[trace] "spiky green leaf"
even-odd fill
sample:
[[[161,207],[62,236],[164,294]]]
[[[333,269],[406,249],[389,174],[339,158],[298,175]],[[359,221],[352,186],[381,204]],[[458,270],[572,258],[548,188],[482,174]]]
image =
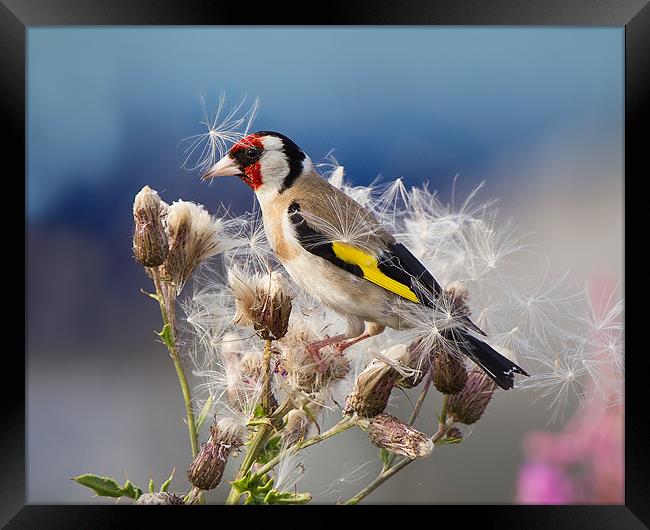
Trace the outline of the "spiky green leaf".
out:
[[[464,440],[461,436],[460,438],[445,438],[437,442],[438,445],[443,445],[460,443]]]
[[[258,458],[257,462],[261,464],[265,464],[274,458],[280,453],[281,447],[281,436],[273,436],[267,443],[263,451]]]
[[[167,492],[168,488],[171,483],[174,476],[175,470],[175,466],[167,480],[162,483],[160,492]]]
[[[171,327],[168,322],[164,326],[161,332],[157,333],[162,340],[168,348],[168,349],[172,350],[174,346],[173,343],[173,339]]]
[[[273,480],[266,475],[257,479],[252,479],[252,473],[249,471],[244,477],[230,483],[238,492],[248,495],[244,504],[265,504],[264,500],[267,494],[272,490],[273,484]]]
[[[126,496],[135,500],[142,494],[142,490],[136,486],[127,479],[124,486],[122,488],[122,495]]]
[[[281,505],[292,504],[305,504],[311,501],[312,497],[310,493],[302,493],[280,492],[276,490],[270,490],[264,498],[264,504],[277,504]]]
[[[73,478],[72,480],[93,490],[98,496],[115,497],[119,497],[123,496],[123,490],[115,480],[107,476],[100,476],[93,474],[84,474]]]
[[[143,289],[140,289],[142,293],[146,295],[160,303],[160,298],[157,294],[148,292]]]

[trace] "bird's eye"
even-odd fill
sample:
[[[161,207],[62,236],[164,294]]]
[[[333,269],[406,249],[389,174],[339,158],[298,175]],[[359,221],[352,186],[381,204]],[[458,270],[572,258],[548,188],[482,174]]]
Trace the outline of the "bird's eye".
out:
[[[258,157],[260,152],[258,148],[251,147],[246,149],[246,156],[249,158],[253,159]]]

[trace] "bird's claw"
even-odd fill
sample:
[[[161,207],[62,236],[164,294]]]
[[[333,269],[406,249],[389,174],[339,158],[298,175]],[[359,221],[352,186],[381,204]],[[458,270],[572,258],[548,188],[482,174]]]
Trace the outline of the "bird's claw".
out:
[[[324,373],[327,371],[328,365],[322,358],[319,353],[320,349],[311,345],[306,346],[306,351],[311,355],[317,366],[317,368],[320,373]]]

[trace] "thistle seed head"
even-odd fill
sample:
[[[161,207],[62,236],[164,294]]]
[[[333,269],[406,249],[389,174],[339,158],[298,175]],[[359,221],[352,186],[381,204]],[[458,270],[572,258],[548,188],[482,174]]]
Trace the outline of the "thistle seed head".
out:
[[[306,320],[298,314],[292,321],[291,330],[276,344],[279,351],[279,371],[283,376],[282,380],[287,384],[292,391],[312,395],[323,389],[328,385],[344,378],[350,372],[350,362],[348,358],[339,354],[331,347],[324,348],[319,352],[324,371],[319,370],[319,366],[312,355],[306,350],[305,345],[314,342],[317,337],[311,328],[306,325]]]
[[[257,384],[261,380],[263,373],[263,360],[259,354],[252,352],[248,352],[242,357],[240,365],[240,374],[243,381],[247,384],[253,386]]]
[[[163,221],[167,206],[160,198],[157,192],[148,186],[144,186],[140,192],[135,196],[133,207],[133,213],[135,228],[133,239],[133,250],[135,259],[145,267],[159,267],[164,261],[168,252],[168,243]]]
[[[401,376],[397,381],[395,385],[404,388],[414,388],[420,384],[429,367],[429,352],[424,351],[421,341],[416,339],[408,345],[403,347],[404,351],[403,355],[397,360],[409,368],[415,370],[414,375],[406,376]]]
[[[446,299],[455,315],[460,316],[470,316],[470,311],[468,306],[469,292],[463,282],[456,281],[447,285],[443,292],[443,295]]]
[[[251,412],[261,397],[263,384],[263,358],[257,353],[253,352],[249,352],[244,354],[241,358],[231,362],[228,368],[230,377],[229,376],[227,387],[227,396],[230,403],[242,412]],[[272,410],[277,407],[277,400],[271,392],[271,399],[269,404]]]
[[[178,293],[194,270],[209,257],[221,252],[226,246],[220,244],[220,236],[224,229],[222,220],[214,218],[207,212],[203,206],[190,202],[179,200],[168,207],[167,220],[167,234],[169,243],[168,254],[160,269],[161,279],[174,285]]]
[[[281,274],[277,272],[273,272],[267,275],[247,275],[239,269],[231,268],[228,273],[228,283],[234,294],[236,305],[235,323],[246,326],[251,326],[262,339],[268,339],[277,340],[282,338],[287,332],[292,305],[292,300]]]
[[[463,389],[467,381],[467,372],[463,359],[458,356],[448,352],[446,349],[440,349],[434,353],[433,366],[433,383],[437,390],[444,394],[455,394]]]
[[[361,373],[355,381],[353,389],[346,399],[346,406],[343,413],[350,415],[354,413],[361,417],[372,417],[383,412],[387,405],[393,388],[398,380],[401,376],[395,369],[381,361],[372,361]]]
[[[287,415],[287,421],[285,427],[282,432],[282,441],[284,445],[289,446],[300,440],[305,438],[313,421],[308,414],[302,409],[292,409]]]
[[[138,505],[183,505],[184,503],[182,498],[175,494],[167,492],[157,492],[153,493],[146,493],[139,496],[135,504]]]
[[[230,418],[223,418],[217,424],[213,424],[210,428],[211,435],[207,442],[203,444],[200,451],[187,472],[188,479],[192,485],[202,490],[210,490],[216,487],[221,481],[230,453],[243,445],[244,429],[240,423]]]
[[[360,425],[367,430],[370,441],[376,446],[386,450],[391,453],[405,456],[411,459],[428,456],[433,451],[434,445],[430,438],[390,414],[381,413],[368,420],[361,420]]]
[[[461,391],[450,396],[448,403],[448,414],[455,421],[469,425],[478,421],[485,411],[497,386],[483,370],[472,370],[467,375],[467,380],[464,387]]]

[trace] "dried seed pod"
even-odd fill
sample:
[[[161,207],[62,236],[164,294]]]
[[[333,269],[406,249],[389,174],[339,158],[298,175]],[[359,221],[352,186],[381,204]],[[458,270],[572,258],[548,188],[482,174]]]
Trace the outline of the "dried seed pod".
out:
[[[430,438],[390,414],[382,413],[368,420],[361,420],[360,425],[367,430],[370,441],[376,446],[392,453],[402,455],[412,459],[428,456],[433,451],[434,445]]]
[[[188,479],[192,485],[202,490],[210,490],[216,487],[221,481],[229,455],[234,450],[243,445],[244,428],[237,422],[230,418],[224,418],[210,428],[211,434],[209,440],[202,445],[201,449],[187,472]]]
[[[153,493],[146,493],[139,496],[136,502],[136,505],[183,505],[184,503],[182,497],[172,493],[166,492],[157,492]]]
[[[164,261],[168,252],[168,243],[163,221],[167,205],[160,198],[157,192],[145,185],[135,197],[133,205],[133,214],[135,225],[133,240],[133,250],[135,259],[145,267],[159,267]]]
[[[278,363],[282,383],[288,386],[292,391],[312,395],[334,382],[343,378],[350,372],[350,362],[347,357],[338,353],[332,347],[326,347],[320,351],[321,364],[317,363],[312,355],[306,350],[305,345],[314,342],[317,336],[309,326],[307,321],[298,314],[292,321],[291,329],[276,345],[279,354]]]
[[[363,370],[356,380],[352,391],[348,396],[346,400],[345,414],[350,414],[355,413],[361,417],[372,417],[384,411],[388,403],[392,390],[400,376],[396,370],[382,362],[374,361]]]
[[[461,391],[464,387],[467,381],[467,372],[464,360],[457,355],[451,353],[444,349],[440,349],[434,354],[433,365],[433,383],[437,390],[445,394],[454,394]]]
[[[347,397],[345,413],[355,412],[361,417],[370,417],[383,412],[388,402],[393,387],[398,386],[406,388],[411,388],[418,385],[421,381],[428,368],[427,357],[418,340],[408,345],[400,344],[394,345],[382,353],[365,368],[357,378],[352,393]]]
[[[401,376],[397,381],[395,385],[404,388],[413,388],[419,385],[427,372],[429,368],[430,354],[429,352],[424,351],[421,341],[417,339],[404,347],[404,352],[397,360],[409,368],[415,370],[415,374],[408,376]]]
[[[231,268],[228,273],[228,282],[234,294],[236,305],[235,323],[252,327],[262,339],[268,339],[277,340],[282,338],[287,332],[292,305],[291,299],[281,274],[277,272],[273,272],[267,275],[248,275],[239,269]]]
[[[312,424],[312,420],[304,410],[300,409],[292,409],[287,415],[287,421],[282,433],[282,443],[289,446],[300,440],[305,438]]]
[[[229,374],[227,385],[227,395],[230,402],[238,408],[243,411],[249,412],[257,403],[261,395],[263,383],[263,359],[259,354],[252,352],[248,352],[235,364],[231,364]],[[277,401],[272,392],[269,405],[271,410],[277,409]]]
[[[221,241],[221,236],[224,230],[223,220],[211,217],[203,206],[190,202],[179,200],[168,207],[167,214],[167,233],[169,244],[168,254],[160,270],[161,278],[165,281],[174,285],[178,293],[196,267],[209,257],[218,253],[229,247],[227,241]]]
[[[448,415],[455,421],[469,425],[478,421],[485,411],[497,386],[487,374],[481,370],[473,370],[468,373],[467,377],[467,381],[463,389],[459,392],[450,396],[447,407]]]

